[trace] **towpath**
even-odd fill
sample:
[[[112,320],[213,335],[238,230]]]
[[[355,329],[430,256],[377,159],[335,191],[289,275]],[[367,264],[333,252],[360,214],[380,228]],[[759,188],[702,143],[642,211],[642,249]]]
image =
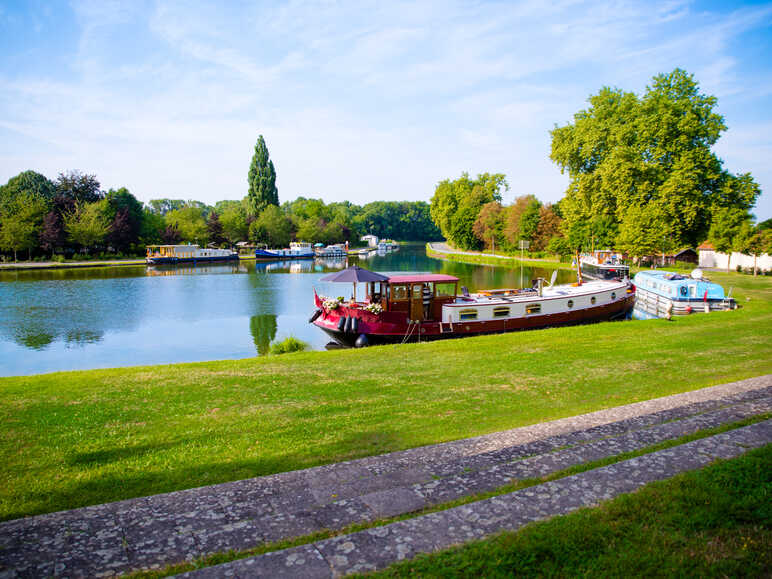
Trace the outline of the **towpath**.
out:
[[[483,436],[314,468],[10,521],[0,524],[0,577],[55,576],[104,576],[157,568],[210,554],[245,550],[285,539],[306,536],[324,529],[340,530],[354,523],[370,523],[496,489],[515,481],[545,476],[571,467],[637,450],[699,431],[769,413],[772,409],[772,374],[750,379]],[[204,577],[253,576],[329,577],[380,568],[422,552],[429,552],[591,505],[683,471],[700,468],[719,458],[730,458],[772,442],[772,419],[754,424],[495,497],[385,525],[193,571],[187,575]]]
[[[516,255],[507,255],[459,250],[452,247],[445,242],[432,242],[428,244],[431,250],[437,253],[459,255],[478,256],[510,260],[513,259],[520,261],[550,261],[542,259],[523,257],[522,259]],[[564,267],[568,267],[569,264],[558,264]]]

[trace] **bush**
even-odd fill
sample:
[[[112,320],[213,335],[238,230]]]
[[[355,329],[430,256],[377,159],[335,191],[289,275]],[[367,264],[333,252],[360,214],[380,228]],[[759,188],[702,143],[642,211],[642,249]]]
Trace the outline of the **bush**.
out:
[[[272,355],[276,355],[299,351],[303,351],[307,347],[306,343],[291,336],[284,340],[271,345],[270,352]]]
[[[53,254],[51,261],[58,263],[64,263],[65,261],[65,256],[60,254],[55,254],[54,256]]]

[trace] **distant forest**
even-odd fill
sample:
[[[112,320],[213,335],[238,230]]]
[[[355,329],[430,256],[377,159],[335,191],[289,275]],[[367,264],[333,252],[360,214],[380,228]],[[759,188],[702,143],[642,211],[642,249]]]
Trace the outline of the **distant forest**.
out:
[[[194,200],[155,199],[144,205],[125,188],[103,191],[97,176],[74,171],[60,173],[54,181],[34,171],[24,171],[0,187],[0,248],[7,259],[80,257],[104,254],[141,255],[146,245],[157,244],[195,243],[200,245],[231,246],[242,241],[282,248],[293,240],[324,243],[359,242],[360,236],[371,233],[383,238],[422,241],[442,239],[442,235],[432,221],[427,202],[392,202],[376,201],[360,206],[347,202],[325,204],[322,200],[301,197],[281,205],[267,204],[256,206],[247,195],[243,200],[219,201],[213,206]]]

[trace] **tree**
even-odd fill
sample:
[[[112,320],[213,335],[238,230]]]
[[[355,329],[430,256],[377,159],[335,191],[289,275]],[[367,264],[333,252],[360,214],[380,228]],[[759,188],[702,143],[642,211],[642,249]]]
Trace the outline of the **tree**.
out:
[[[161,233],[161,239],[164,244],[170,245],[174,245],[180,243],[182,237],[179,230],[175,224],[168,224],[165,228]]]
[[[165,199],[153,199],[148,202],[149,209],[154,213],[164,216],[171,211],[183,208],[187,203],[181,199]]]
[[[45,201],[34,194],[32,197],[26,198],[18,197],[6,205],[0,221],[0,248],[12,250],[14,254],[14,261],[17,261],[17,252],[25,249],[29,252],[38,244],[38,232],[42,220],[47,208]]]
[[[162,234],[165,230],[166,226],[163,216],[149,209],[143,209],[142,218],[140,229],[139,239],[142,244],[147,245],[156,244],[162,241]]]
[[[248,229],[246,212],[240,203],[235,202],[235,205],[230,205],[223,208],[220,217],[220,222],[222,226],[222,233],[225,239],[232,245],[240,241],[245,241],[248,236]]]
[[[518,243],[520,239],[530,240],[534,235],[538,225],[539,209],[541,205],[534,195],[524,195],[516,198],[512,205],[507,208],[505,234],[512,247],[518,247]]]
[[[55,184],[56,186],[56,193],[67,199],[77,203],[94,203],[105,197],[100,188],[100,184],[95,175],[83,174],[76,170],[73,170],[68,172],[59,174]]]
[[[69,240],[86,249],[94,247],[103,243],[110,227],[110,220],[106,214],[108,210],[106,202],[85,203],[81,201],[76,203],[74,211],[63,216],[65,230],[68,235]]]
[[[747,211],[738,208],[724,207],[719,207],[713,214],[713,218],[708,236],[709,241],[712,243],[717,252],[728,254],[727,271],[730,271],[731,253],[737,236],[743,223],[748,219]]]
[[[194,242],[203,246],[208,242],[208,233],[203,208],[196,206],[187,204],[183,207],[169,212],[164,216],[166,224],[174,226],[178,231],[183,241]]]
[[[144,215],[143,205],[123,186],[117,190],[110,189],[105,196],[108,208],[108,216],[112,222],[108,236],[108,242],[120,251],[126,251],[133,244],[138,243],[142,229],[142,222]]]
[[[262,135],[258,139],[248,173],[248,192],[249,206],[253,215],[258,215],[268,205],[278,205],[278,191],[275,184],[276,174],[273,163],[269,158],[269,153]]]
[[[626,218],[620,227],[617,245],[620,249],[632,257],[637,262],[640,257],[652,255],[663,249],[663,245],[668,238],[669,231],[661,209],[655,204],[647,204],[647,205],[631,207]]]
[[[210,242],[220,246],[225,240],[223,233],[223,227],[216,212],[212,210],[207,219],[207,229]]]
[[[550,242],[553,238],[560,236],[562,220],[554,210],[554,206],[548,203],[539,208],[539,220],[537,228],[533,238],[532,249],[538,251],[547,249]]]
[[[495,246],[497,243],[501,249],[503,239],[504,219],[503,221],[504,214],[502,205],[497,201],[492,201],[483,206],[473,226],[473,231],[475,235],[486,247],[490,247],[495,253]]]
[[[473,227],[479,213],[484,205],[493,201],[501,201],[501,190],[509,188],[504,174],[481,174],[473,181],[465,171],[458,180],[451,181],[446,179],[439,183],[431,200],[430,213],[433,221],[439,228],[445,238],[462,249],[476,249],[480,247],[480,242],[474,234]]]
[[[39,234],[39,242],[40,246],[43,250],[51,252],[52,258],[56,249],[62,246],[65,241],[65,235],[63,219],[60,213],[55,210],[51,210],[44,216],[41,230]]]
[[[286,247],[291,240],[292,228],[291,222],[278,206],[272,205],[268,205],[260,214],[256,220],[250,225],[250,237],[260,243],[265,243],[272,247]],[[309,239],[309,241],[314,241],[317,239]]]
[[[570,175],[570,183],[561,207],[569,227],[605,215],[627,233],[637,228],[637,224],[623,225],[626,219],[640,220],[644,212],[631,210],[655,203],[658,209],[648,215],[657,214],[666,224],[673,246],[694,245],[707,234],[713,210],[720,207],[735,207],[744,211],[753,206],[760,191],[750,174],[732,175],[722,167],[722,161],[710,150],[726,127],[721,116],[714,112],[716,98],[702,94],[692,76],[679,68],[670,73],[656,76],[642,97],[606,87],[589,99],[591,107],[574,115],[574,123],[553,129],[551,159]]]
[[[28,199],[34,196],[48,203],[55,197],[55,186],[51,181],[41,174],[34,171],[28,170],[13,177],[4,185],[0,187],[0,217],[6,211],[6,207],[12,204],[18,199]]]

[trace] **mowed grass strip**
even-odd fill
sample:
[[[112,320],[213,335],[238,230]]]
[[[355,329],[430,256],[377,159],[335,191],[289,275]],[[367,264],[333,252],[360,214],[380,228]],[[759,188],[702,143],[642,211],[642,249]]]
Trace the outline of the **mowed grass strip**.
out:
[[[492,538],[398,564],[367,577],[523,577],[528,576],[587,577],[608,576],[619,577],[674,576],[687,577],[767,577],[772,567],[772,513],[770,497],[772,490],[772,444],[736,459],[721,461],[702,470],[680,475],[670,480],[653,483],[634,493],[623,495],[594,509],[584,509],[572,514],[528,525],[518,532],[504,533]]]
[[[772,279],[736,275],[712,276],[725,286],[734,285],[742,310],[663,321],[610,323],[399,346],[325,352],[302,352],[267,358],[62,373],[0,379],[0,520],[280,472],[498,431],[772,372]]]

